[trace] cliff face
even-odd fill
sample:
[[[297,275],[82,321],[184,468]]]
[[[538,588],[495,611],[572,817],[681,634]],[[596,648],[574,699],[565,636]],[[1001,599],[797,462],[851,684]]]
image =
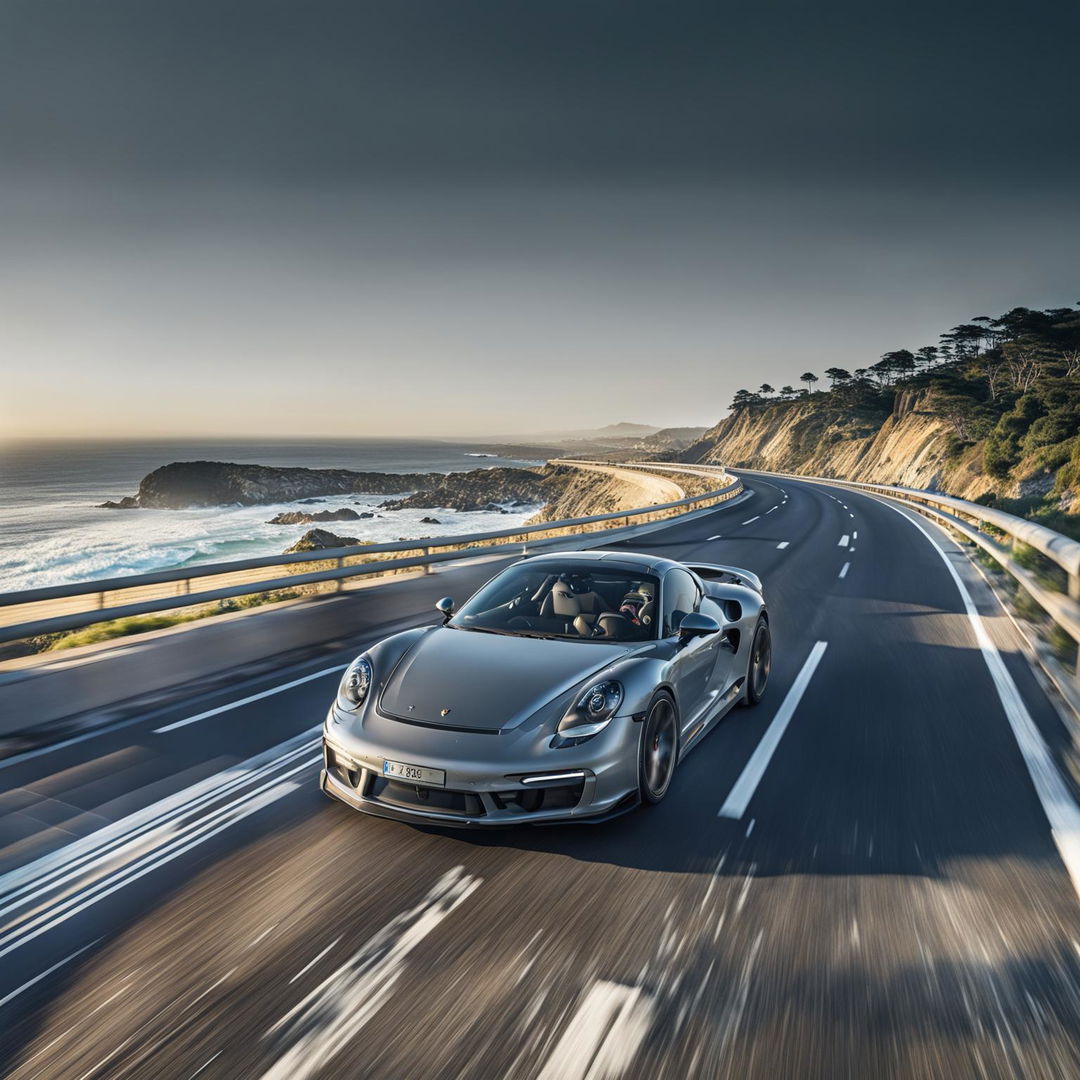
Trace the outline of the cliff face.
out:
[[[973,500],[995,486],[977,467],[978,454],[950,457],[950,428],[942,419],[925,410],[925,393],[907,391],[897,394],[892,414],[886,415],[839,409],[810,402],[772,406],[763,410],[738,410],[714,427],[682,455],[688,461],[722,463],[731,466],[943,490]]]
[[[615,475],[608,472],[558,465],[545,467],[544,494],[545,504],[542,510],[530,519],[530,523],[559,520],[609,513],[677,500],[685,494],[676,484],[660,476],[624,470]]]

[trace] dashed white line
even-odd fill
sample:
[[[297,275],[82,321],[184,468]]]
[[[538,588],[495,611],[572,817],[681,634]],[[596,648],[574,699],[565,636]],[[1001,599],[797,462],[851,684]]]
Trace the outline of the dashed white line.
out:
[[[777,550],[783,550],[789,546],[789,541],[783,541],[777,544]]]
[[[847,574],[850,567],[850,562],[845,562],[843,566],[838,575],[839,578],[841,579],[845,578]]]
[[[653,1008],[652,1000],[639,988],[598,980],[589,989],[579,1008],[546,1062],[537,1080],[586,1080],[597,1079],[616,1080],[629,1066],[649,1030]]]
[[[849,534],[844,534],[839,541],[838,546],[847,547],[849,543],[850,539]]]
[[[853,531],[852,536],[852,540],[857,540],[858,536],[858,535],[857,531]]]
[[[773,506],[765,513],[770,514],[775,511],[778,507],[779,506]]]
[[[349,665],[343,664],[321,670],[280,685],[166,725],[153,730],[155,734],[161,734],[220,714],[253,702],[258,701],[303,684],[344,670]]]
[[[757,515],[746,521],[742,522],[742,525],[748,525],[760,519],[761,515]]]
[[[747,763],[720,810],[717,816],[736,819],[741,818],[761,779],[827,647],[827,642],[819,641],[814,646],[767,730]]]
[[[756,823],[756,818],[752,819],[747,827],[745,835],[748,838],[751,834],[753,830]]]
[[[711,536],[707,538],[707,542],[712,542],[721,539],[721,534],[716,534],[718,535]]]

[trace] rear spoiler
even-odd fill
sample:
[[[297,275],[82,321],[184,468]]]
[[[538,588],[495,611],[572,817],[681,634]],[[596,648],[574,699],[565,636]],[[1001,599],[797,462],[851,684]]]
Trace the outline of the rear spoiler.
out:
[[[685,563],[687,567],[705,581],[716,581],[721,583],[742,585],[750,588],[763,595],[763,588],[761,580],[756,575],[749,571],[741,568],[717,564],[697,563]]]

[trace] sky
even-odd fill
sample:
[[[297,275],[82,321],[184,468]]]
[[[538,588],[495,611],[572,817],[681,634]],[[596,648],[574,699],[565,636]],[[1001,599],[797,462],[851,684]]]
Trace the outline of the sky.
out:
[[[980,313],[1075,303],[1080,295],[1080,140],[1076,140],[1078,6],[1059,3],[762,3],[523,0],[303,0],[0,0],[0,435],[477,436],[587,428],[625,420],[660,425],[715,424],[740,386],[796,384],[802,371],[867,366],[888,350],[934,343],[939,332]]]

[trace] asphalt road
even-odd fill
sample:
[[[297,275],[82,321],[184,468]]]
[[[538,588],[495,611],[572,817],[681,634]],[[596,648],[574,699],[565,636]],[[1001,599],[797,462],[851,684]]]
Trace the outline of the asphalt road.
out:
[[[974,569],[937,528],[870,497],[806,483],[753,477],[751,499],[628,545],[682,558],[741,564],[763,576],[772,619],[776,662],[766,702],[731,714],[682,764],[666,801],[602,825],[486,833],[445,832],[359,816],[316,790],[319,726],[346,656],[196,699],[68,745],[0,763],[0,1057],[6,1076],[41,1078],[432,1077],[1080,1077],[1080,861],[1075,794],[1056,766],[1069,736],[1020,652],[1014,629]],[[442,595],[450,574],[414,586]],[[393,589],[374,597],[394,622]]]

